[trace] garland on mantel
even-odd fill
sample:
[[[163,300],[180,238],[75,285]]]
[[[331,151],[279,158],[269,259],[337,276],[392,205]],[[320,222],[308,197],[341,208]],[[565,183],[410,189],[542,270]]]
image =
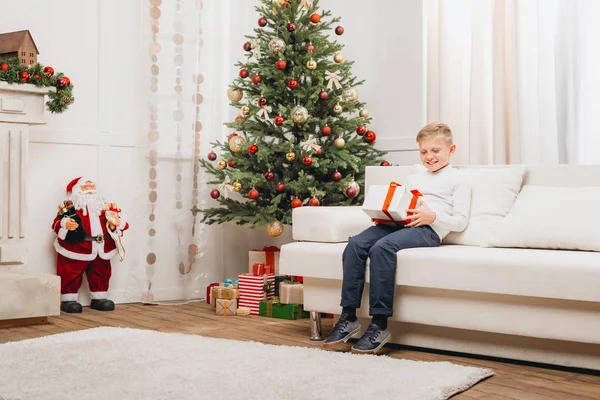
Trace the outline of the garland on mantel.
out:
[[[52,67],[48,66],[44,66],[39,63],[29,66],[22,66],[18,58],[12,58],[12,59],[0,61],[0,80],[12,84],[32,84],[38,87],[53,87],[57,90],[49,90],[48,95],[50,99],[46,103],[48,110],[52,113],[62,113],[74,102],[74,98],[72,94],[73,86],[69,78],[62,73],[56,73]]]

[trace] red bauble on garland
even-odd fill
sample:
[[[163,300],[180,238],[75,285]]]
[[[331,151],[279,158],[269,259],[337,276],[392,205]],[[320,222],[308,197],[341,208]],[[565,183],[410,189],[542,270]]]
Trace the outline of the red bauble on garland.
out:
[[[282,60],[278,60],[275,65],[277,69],[282,70],[284,70],[285,69],[287,65],[286,61]]]
[[[9,68],[8,64],[4,63],[0,65],[0,70],[4,71],[8,71]]]
[[[292,79],[288,81],[288,87],[291,89],[296,89],[298,86],[298,81],[294,80],[296,79]]]
[[[319,14],[315,13],[311,15],[310,19],[312,23],[316,24],[320,22],[321,18]]]
[[[281,116],[276,116],[274,119],[274,123],[279,126],[281,126],[284,122],[284,118]]]
[[[365,134],[364,139],[364,141],[368,143],[374,143],[376,140],[376,136],[375,132],[371,131],[369,131]]]
[[[379,164],[382,166],[390,166],[390,163],[387,161],[383,161]]]
[[[208,155],[208,159],[211,161],[215,161],[217,158],[217,157],[216,153],[215,153],[211,151]]]
[[[340,172],[336,171],[332,174],[332,178],[334,181],[338,181],[342,179],[342,174]]]
[[[248,147],[248,152],[253,155],[257,153],[258,151],[259,150],[257,145],[253,144]]]
[[[258,25],[261,27],[265,27],[267,24],[267,20],[263,17],[262,17],[258,19]]]
[[[262,78],[258,75],[254,75],[252,78],[252,83],[256,85],[257,85],[261,82]]]
[[[319,148],[319,149],[315,151],[315,155],[317,156],[321,156],[323,152],[322,153],[322,148]]]
[[[62,78],[65,80],[66,84],[66,86],[70,86],[71,83],[70,78],[69,78],[65,76]]]
[[[30,77],[29,73],[25,71],[23,71],[19,74],[19,78],[20,78],[22,82],[27,83],[29,81]]]
[[[219,190],[213,189],[210,193],[211,198],[215,199],[219,198],[220,194]]]
[[[45,77],[49,78],[53,76],[55,71],[54,70],[51,66],[47,66],[43,69]]]
[[[326,136],[331,134],[331,129],[330,127],[326,125],[327,126],[322,127],[321,129],[321,133]]]
[[[285,185],[282,183],[278,183],[276,187],[276,191],[279,193],[283,193],[285,190]]]
[[[344,28],[341,26],[339,26],[335,28],[335,33],[338,35],[342,35],[344,32]]]
[[[245,118],[240,115],[238,115],[235,119],[235,121],[239,121],[244,120],[244,119]]]
[[[248,197],[253,200],[256,200],[259,196],[259,192],[255,189],[251,189],[248,193]]]
[[[292,200],[291,205],[292,208],[297,208],[302,206],[302,202],[297,196],[296,198]]]
[[[67,81],[63,78],[61,78],[57,80],[57,87],[62,88],[66,86],[67,86]]]
[[[312,158],[309,156],[305,156],[303,159],[303,164],[307,166],[310,166],[312,163]]]
[[[248,77],[249,75],[249,71],[246,69],[242,69],[241,71],[240,69],[239,76],[244,79]]]
[[[361,136],[367,133],[367,128],[361,125],[362,126],[358,126],[356,130],[357,134]]]
[[[315,197],[313,197],[308,201],[309,206],[318,206],[320,205],[320,201]]]
[[[39,80],[40,79],[40,75],[39,74],[35,74],[34,77],[35,80]]]
[[[319,98],[322,100],[324,100],[328,99],[328,92],[324,91],[321,91],[319,94]]]

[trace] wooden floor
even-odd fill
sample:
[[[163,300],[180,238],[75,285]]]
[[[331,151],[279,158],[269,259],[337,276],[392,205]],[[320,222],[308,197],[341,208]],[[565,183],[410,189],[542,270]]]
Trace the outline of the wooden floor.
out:
[[[271,344],[314,347],[320,347],[322,342],[311,342],[308,337],[310,329],[308,319],[292,321],[259,317],[220,317],[215,315],[213,309],[205,303],[192,303],[185,305],[165,305],[151,306],[139,304],[118,305],[114,312],[101,312],[85,307],[82,314],[69,315],[65,314],[58,317],[49,318],[49,324],[36,326],[5,328],[0,328],[0,343],[38,337],[53,334],[102,326],[113,326],[155,330],[166,332],[178,332],[231,339],[258,341]],[[600,376],[590,375],[496,362],[399,349],[385,349],[382,353],[392,357],[424,361],[449,361],[457,364],[491,368],[497,374],[464,393],[457,395],[453,399],[530,399],[534,400],[557,399],[600,399]],[[323,319],[323,334],[328,335],[332,327],[332,319]]]

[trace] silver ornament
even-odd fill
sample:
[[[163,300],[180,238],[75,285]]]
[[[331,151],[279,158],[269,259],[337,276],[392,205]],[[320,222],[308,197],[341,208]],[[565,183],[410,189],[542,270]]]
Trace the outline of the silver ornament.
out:
[[[296,106],[292,111],[292,118],[293,122],[298,123],[303,123],[307,121],[309,117],[308,111],[305,107],[301,106]]]
[[[283,53],[286,47],[286,44],[282,39],[278,38],[273,38],[269,43],[269,48],[271,52],[276,53]]]
[[[345,140],[341,137],[337,137],[334,142],[335,146],[339,148],[343,148],[345,145]]]
[[[342,101],[347,104],[352,104],[358,101],[358,95],[357,91],[353,88],[349,88],[351,89],[347,89],[342,92],[341,97]]]

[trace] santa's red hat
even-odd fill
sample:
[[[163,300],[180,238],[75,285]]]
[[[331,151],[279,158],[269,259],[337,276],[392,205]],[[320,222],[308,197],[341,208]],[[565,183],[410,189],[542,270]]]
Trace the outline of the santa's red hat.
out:
[[[79,193],[81,192],[80,186],[86,182],[89,181],[93,182],[93,180],[83,176],[80,176],[70,181],[66,188],[66,191],[68,195],[70,195],[74,192]]]
[[[67,194],[71,195],[74,187],[79,181],[82,177],[80,176],[70,181],[66,188],[66,190]]]

